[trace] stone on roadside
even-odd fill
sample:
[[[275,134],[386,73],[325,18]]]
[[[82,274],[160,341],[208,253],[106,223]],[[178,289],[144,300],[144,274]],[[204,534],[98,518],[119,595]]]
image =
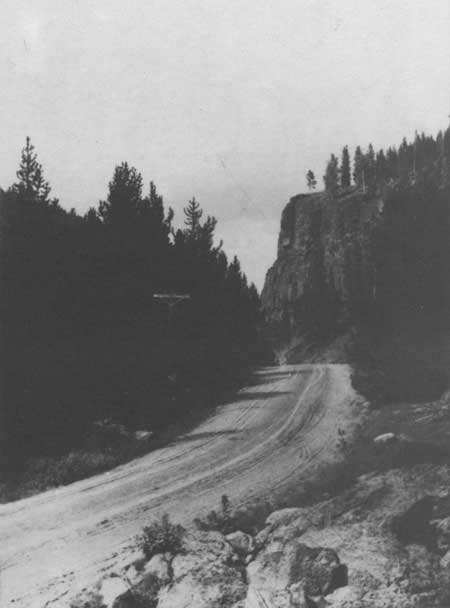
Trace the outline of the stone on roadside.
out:
[[[374,438],[373,441],[376,445],[384,445],[392,443],[396,441],[397,439],[397,435],[391,432],[381,434]]]
[[[116,575],[112,575],[102,580],[100,586],[99,592],[102,597],[103,604],[108,608],[112,608],[113,605],[116,599],[125,594],[129,591],[130,587],[127,581],[126,581],[121,577]]]
[[[237,531],[229,534],[225,537],[227,541],[236,553],[241,556],[246,556],[254,552],[255,548],[255,543],[253,537],[250,535],[240,531]]]
[[[301,508],[286,508],[274,512],[267,517],[265,523],[266,526],[271,526],[274,528],[283,525],[288,525],[305,513],[305,509]]]

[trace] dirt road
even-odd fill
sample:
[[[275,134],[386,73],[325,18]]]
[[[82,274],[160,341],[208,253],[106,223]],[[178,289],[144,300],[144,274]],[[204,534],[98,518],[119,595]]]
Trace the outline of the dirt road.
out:
[[[1,558],[0,603],[2,607],[38,608],[68,606],[69,597],[78,589],[89,584],[131,556],[134,536],[155,517],[167,511],[173,520],[186,524],[217,506],[222,494],[227,494],[234,505],[241,505],[258,498],[268,498],[312,475],[317,466],[335,458],[339,450],[338,429],[350,428],[358,414],[358,399],[351,388],[349,367],[343,365],[298,365],[264,369],[256,373],[253,380],[233,401],[218,408],[212,416],[191,432],[170,445],[104,474],[10,504],[0,506],[0,554]]]

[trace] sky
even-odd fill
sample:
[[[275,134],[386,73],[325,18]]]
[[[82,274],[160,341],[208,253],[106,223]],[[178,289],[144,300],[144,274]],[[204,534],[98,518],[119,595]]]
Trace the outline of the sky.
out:
[[[450,123],[450,2],[446,0],[223,0],[2,0],[0,125],[0,187],[7,188],[14,180],[25,138],[29,134],[55,195],[63,206],[83,212],[104,197],[115,166],[125,160],[140,170],[146,183],[153,179],[166,204],[175,208],[177,222],[182,222],[182,208],[194,194],[206,212],[218,218],[217,234],[229,255],[237,254],[247,275],[261,289],[267,268],[274,262],[281,211],[291,196],[306,190],[305,174],[311,167],[320,181],[331,152],[339,154],[344,145],[385,147],[413,137],[415,130],[433,134]]]

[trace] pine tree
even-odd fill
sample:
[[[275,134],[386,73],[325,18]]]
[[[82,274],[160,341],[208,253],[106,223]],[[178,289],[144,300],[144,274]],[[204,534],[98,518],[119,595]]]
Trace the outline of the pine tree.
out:
[[[355,183],[358,188],[363,188],[365,191],[365,162],[363,153],[360,146],[357,146],[356,151],[355,149],[354,164],[353,177]]]
[[[46,204],[50,203],[49,196],[51,189],[47,181],[44,180],[42,168],[41,164],[37,160],[37,155],[29,137],[26,137],[26,144],[21,153],[21,161],[19,169],[16,174],[18,181],[13,185],[12,190],[26,202],[38,202]]]
[[[169,243],[169,238],[172,228],[171,226],[174,214],[173,209],[169,208],[167,215],[165,214],[163,197],[158,194],[155,183],[150,181],[149,195],[143,199],[140,205],[139,214],[141,230],[147,240],[150,238],[153,251],[163,248]]]
[[[389,147],[386,153],[386,176],[388,180],[396,180],[398,177],[398,157],[397,150],[393,147]]]
[[[376,187],[376,165],[375,154],[374,149],[372,144],[369,144],[368,150],[365,156],[364,170],[364,174],[365,184],[369,191],[373,192]]]
[[[317,183],[314,173],[310,170],[309,170],[306,175],[307,186],[309,191],[315,190]]]
[[[379,185],[386,180],[387,176],[387,162],[385,154],[382,149],[377,152],[375,162],[375,166],[376,180]]]
[[[342,149],[341,166],[340,170],[341,176],[341,184],[342,188],[348,188],[351,182],[350,163],[350,159],[347,145]]]
[[[336,155],[332,154],[326,168],[326,173],[324,177],[324,182],[326,190],[334,194],[335,194],[338,188],[338,161]]]
[[[141,209],[142,201],[142,176],[134,167],[130,167],[127,162],[123,162],[118,166],[116,166],[113,177],[109,184],[109,191],[107,200],[99,202],[99,215],[105,223],[113,225],[120,228],[124,228],[137,220]]]
[[[412,154],[410,154],[410,147],[407,142],[406,138],[403,138],[402,143],[399,149],[398,154],[398,176],[401,184],[405,185],[409,182],[410,176],[410,172],[412,169],[413,162],[412,161]]]
[[[185,222],[184,222],[186,226],[185,233],[188,238],[194,239],[198,237],[200,230],[201,225],[200,221],[203,214],[203,210],[199,207],[201,206],[196,201],[194,196],[188,203],[188,205],[183,210],[185,217]]]

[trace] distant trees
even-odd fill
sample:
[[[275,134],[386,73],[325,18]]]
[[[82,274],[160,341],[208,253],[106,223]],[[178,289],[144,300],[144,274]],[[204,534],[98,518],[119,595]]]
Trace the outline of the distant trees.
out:
[[[341,184],[342,188],[347,188],[351,185],[350,162],[350,158],[348,148],[349,147],[345,146],[342,151],[341,164],[340,170]]]
[[[314,174],[312,170],[309,170],[306,175],[307,186],[309,191],[311,191],[315,189],[317,184],[317,182]]]
[[[376,185],[376,165],[375,154],[374,149],[372,144],[369,144],[368,150],[365,156],[365,181],[369,192],[374,192]]]
[[[332,154],[326,168],[324,179],[325,189],[333,194],[335,194],[337,191],[339,183],[339,177],[338,160],[336,156]]]
[[[450,127],[444,132],[440,131],[435,138],[416,132],[413,142],[408,142],[405,137],[398,148],[392,146],[384,150],[375,150],[374,146],[370,143],[364,151],[360,145],[356,146],[353,159],[353,172],[348,146],[344,146],[341,154],[340,163],[333,153],[327,163],[324,178],[325,189],[334,196],[338,194],[340,189],[345,190],[352,186],[366,193],[373,194],[387,186],[405,186],[432,180],[439,188],[450,184]],[[306,175],[307,186],[309,191],[314,190],[316,185],[314,174],[310,169]]]

